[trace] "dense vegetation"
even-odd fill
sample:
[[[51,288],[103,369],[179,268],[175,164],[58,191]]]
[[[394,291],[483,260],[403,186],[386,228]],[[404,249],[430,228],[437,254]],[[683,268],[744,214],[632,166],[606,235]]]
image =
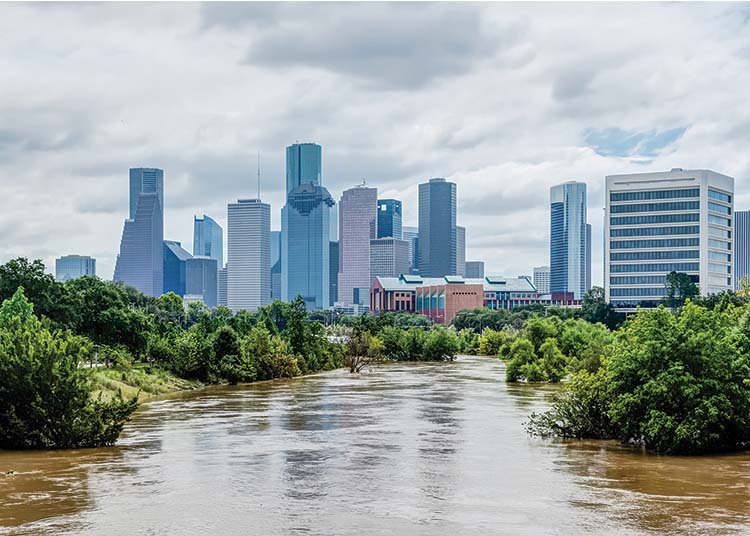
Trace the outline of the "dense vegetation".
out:
[[[92,446],[112,443],[137,404],[135,398],[126,401],[119,397],[94,399],[92,393],[99,391],[92,378],[108,384],[131,378],[145,383],[145,376],[163,376],[168,373],[180,378],[205,383],[234,383],[290,377],[346,366],[355,372],[384,359],[452,360],[461,345],[453,330],[432,326],[427,317],[407,313],[383,314],[376,317],[339,317],[326,313],[308,313],[301,298],[288,304],[277,301],[253,313],[242,311],[235,314],[222,305],[211,310],[201,303],[191,303],[186,310],[181,299],[172,292],[154,299],[132,288],[88,276],[59,284],[46,270],[42,262],[17,259],[0,266],[0,297],[7,319],[0,329],[3,344],[0,353],[0,401],[3,413],[0,422],[0,448],[24,448]],[[120,374],[103,374],[99,368],[82,368],[84,362],[104,362]]]

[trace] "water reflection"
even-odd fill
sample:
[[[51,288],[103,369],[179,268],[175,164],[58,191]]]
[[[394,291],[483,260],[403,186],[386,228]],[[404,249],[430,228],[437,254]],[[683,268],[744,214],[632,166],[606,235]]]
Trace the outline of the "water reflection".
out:
[[[610,442],[552,441],[529,437],[521,425],[530,412],[545,409],[556,388],[504,384],[504,366],[496,359],[467,357],[454,364],[392,364],[358,376],[339,371],[295,380],[211,389],[178,395],[149,404],[137,413],[115,448],[48,453],[0,452],[0,471],[16,470],[18,474],[0,478],[0,534],[321,534],[448,534],[452,536],[482,534],[646,534],[710,534],[745,533],[750,520],[750,455],[680,458],[654,456]]]

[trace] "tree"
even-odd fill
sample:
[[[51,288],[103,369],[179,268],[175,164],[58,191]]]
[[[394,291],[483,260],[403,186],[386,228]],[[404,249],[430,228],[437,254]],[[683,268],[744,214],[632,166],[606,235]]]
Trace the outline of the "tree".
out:
[[[602,287],[594,286],[584,296],[581,307],[581,311],[583,319],[591,323],[600,323],[605,325],[612,329],[616,328],[621,319],[619,315],[615,311],[611,304],[606,301],[605,296],[605,292]]]
[[[368,331],[355,329],[349,339],[346,345],[346,361],[351,373],[360,372],[365,368],[382,361],[384,346],[382,341]]]
[[[518,338],[512,343],[509,354],[509,361],[506,368],[506,379],[509,383],[518,381],[524,377],[522,368],[530,363],[534,362],[536,358],[533,345],[527,338]]]
[[[33,306],[25,297],[23,289],[19,288],[10,299],[5,300],[0,308],[0,448],[4,449],[93,447],[113,444],[137,405],[137,397],[125,401],[118,395],[110,401],[92,400],[90,382],[86,371],[79,366],[91,350],[90,344],[85,338],[62,331],[50,331],[33,314]]]
[[[552,382],[559,382],[565,375],[567,360],[558,347],[556,339],[549,338],[540,346],[541,367],[543,374],[543,379]]]
[[[445,328],[434,328],[428,332],[424,345],[423,358],[428,361],[450,361],[454,360],[458,351],[459,347],[458,339],[454,333]]]
[[[688,274],[674,271],[667,274],[667,290],[665,299],[665,303],[669,308],[681,307],[688,299],[693,300],[699,295],[699,289]]]

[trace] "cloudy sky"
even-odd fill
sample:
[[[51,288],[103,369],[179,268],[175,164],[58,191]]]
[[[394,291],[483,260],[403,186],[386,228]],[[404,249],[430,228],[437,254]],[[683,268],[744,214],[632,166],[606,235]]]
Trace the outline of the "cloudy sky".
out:
[[[97,257],[99,275],[110,279],[128,206],[127,168],[145,166],[165,169],[165,236],[191,248],[193,215],[205,213],[225,224],[227,201],[254,195],[257,152],[262,154],[263,198],[272,204],[272,229],[279,229],[283,195],[285,146],[296,141],[315,141],[323,146],[323,181],[335,198],[364,178],[384,197],[403,198],[406,224],[417,224],[417,183],[439,175],[458,183],[458,223],[467,227],[467,259],[485,259],[488,271],[510,275],[530,273],[532,266],[548,263],[549,186],[571,179],[588,183],[588,218],[594,229],[593,283],[601,283],[603,179],[606,174],[683,168],[708,168],[736,177],[737,209],[750,208],[750,8],[748,4],[269,4],[138,4],[0,4],[0,262],[18,256],[44,259],[51,269],[60,254],[87,254]]]

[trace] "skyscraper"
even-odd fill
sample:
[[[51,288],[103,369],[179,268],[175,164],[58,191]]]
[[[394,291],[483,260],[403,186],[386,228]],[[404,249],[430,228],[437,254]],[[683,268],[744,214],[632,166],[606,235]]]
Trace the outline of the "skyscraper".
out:
[[[193,256],[206,256],[215,259],[219,267],[223,267],[224,263],[223,254],[223,231],[221,227],[215,220],[204,214],[202,218],[194,217]]]
[[[129,171],[129,219],[134,219],[137,207],[139,195],[143,193],[157,193],[159,201],[159,207],[163,217],[164,212],[163,177],[163,170],[156,168],[131,168]]]
[[[287,195],[296,188],[305,183],[310,183],[314,185],[322,185],[322,147],[314,143],[296,143],[286,147],[286,191]]]
[[[339,302],[345,304],[369,304],[369,291],[372,281],[370,274],[370,240],[377,237],[377,189],[366,187],[365,184],[343,191],[339,205],[339,270],[338,293]]]
[[[228,302],[227,268],[226,266],[218,271],[218,300],[217,298],[218,305],[227,306]]]
[[[418,227],[408,227],[404,226],[402,229],[403,239],[409,243],[409,253],[410,273],[414,274],[418,272]]]
[[[592,244],[592,228],[590,224],[586,224],[586,238],[585,257],[586,261],[585,268],[585,286],[584,290],[587,292],[592,289],[592,284],[591,280],[592,274],[591,270],[592,258],[591,254]]]
[[[550,214],[551,227],[550,238],[550,293],[572,294],[574,299],[581,300],[586,292],[587,267],[586,248],[586,183],[570,181],[550,188],[551,209]]]
[[[212,308],[218,305],[218,277],[217,262],[215,259],[205,256],[192,256],[185,261],[186,272],[185,287],[185,295],[200,299],[206,305]]]
[[[270,256],[270,206],[259,199],[242,199],[228,205],[227,305],[234,312],[241,310],[256,311],[270,302],[271,293]]]
[[[456,275],[457,270],[456,247],[457,236],[456,223],[456,184],[447,181],[443,178],[435,178],[419,185],[419,246],[418,250],[419,262],[419,272],[422,277],[443,277],[447,275]]]
[[[734,224],[735,228],[734,239],[735,248],[734,253],[734,286],[735,290],[741,290],[740,280],[744,277],[749,284],[750,282],[750,211],[735,211],[734,216]]]
[[[281,290],[282,300],[289,302],[301,295],[309,311],[329,307],[330,271],[330,208],[335,204],[327,189],[307,181],[288,194],[286,204],[282,210],[282,249]]]
[[[271,300],[281,300],[281,231],[271,231],[270,235],[271,247]]]
[[[732,253],[734,234],[733,202],[734,178],[707,170],[687,170],[675,167],[672,171],[606,176],[605,255],[607,259],[605,273],[605,297],[618,309],[623,311],[634,310],[637,306],[652,307],[662,302],[667,292],[667,275],[673,271],[686,274],[696,283],[704,296],[732,289],[734,283]]]
[[[182,248],[180,242],[168,240],[163,240],[163,253],[164,257],[163,264],[163,293],[173,292],[182,298],[185,294],[186,290],[186,261],[192,257],[186,250]]]
[[[376,277],[399,277],[402,275],[408,275],[409,268],[408,255],[408,242],[394,238],[381,238],[370,240],[370,275],[373,280]]]
[[[456,274],[453,275],[459,275],[465,278],[466,266],[466,228],[458,225],[456,228]]]
[[[56,280],[62,282],[85,276],[96,276],[96,259],[89,256],[71,255],[66,256],[62,256],[56,259]]]
[[[382,199],[377,201],[377,226],[378,238],[392,237],[398,239],[402,239],[403,235],[402,230],[402,201],[393,199]]]
[[[160,205],[161,201],[158,193],[140,193],[135,203],[136,210],[133,218],[125,220],[119,254],[116,261],[114,276],[114,281],[129,285],[150,296],[158,296],[162,295],[163,279],[163,219]]]
[[[476,279],[485,278],[485,270],[484,261],[465,261],[465,272],[464,277],[468,279],[471,278]]]
[[[338,301],[338,276],[340,259],[339,258],[339,241],[330,241],[329,260],[329,305],[332,306]]]
[[[533,286],[537,288],[537,293],[541,295],[550,293],[550,267],[548,266],[533,267]]]

